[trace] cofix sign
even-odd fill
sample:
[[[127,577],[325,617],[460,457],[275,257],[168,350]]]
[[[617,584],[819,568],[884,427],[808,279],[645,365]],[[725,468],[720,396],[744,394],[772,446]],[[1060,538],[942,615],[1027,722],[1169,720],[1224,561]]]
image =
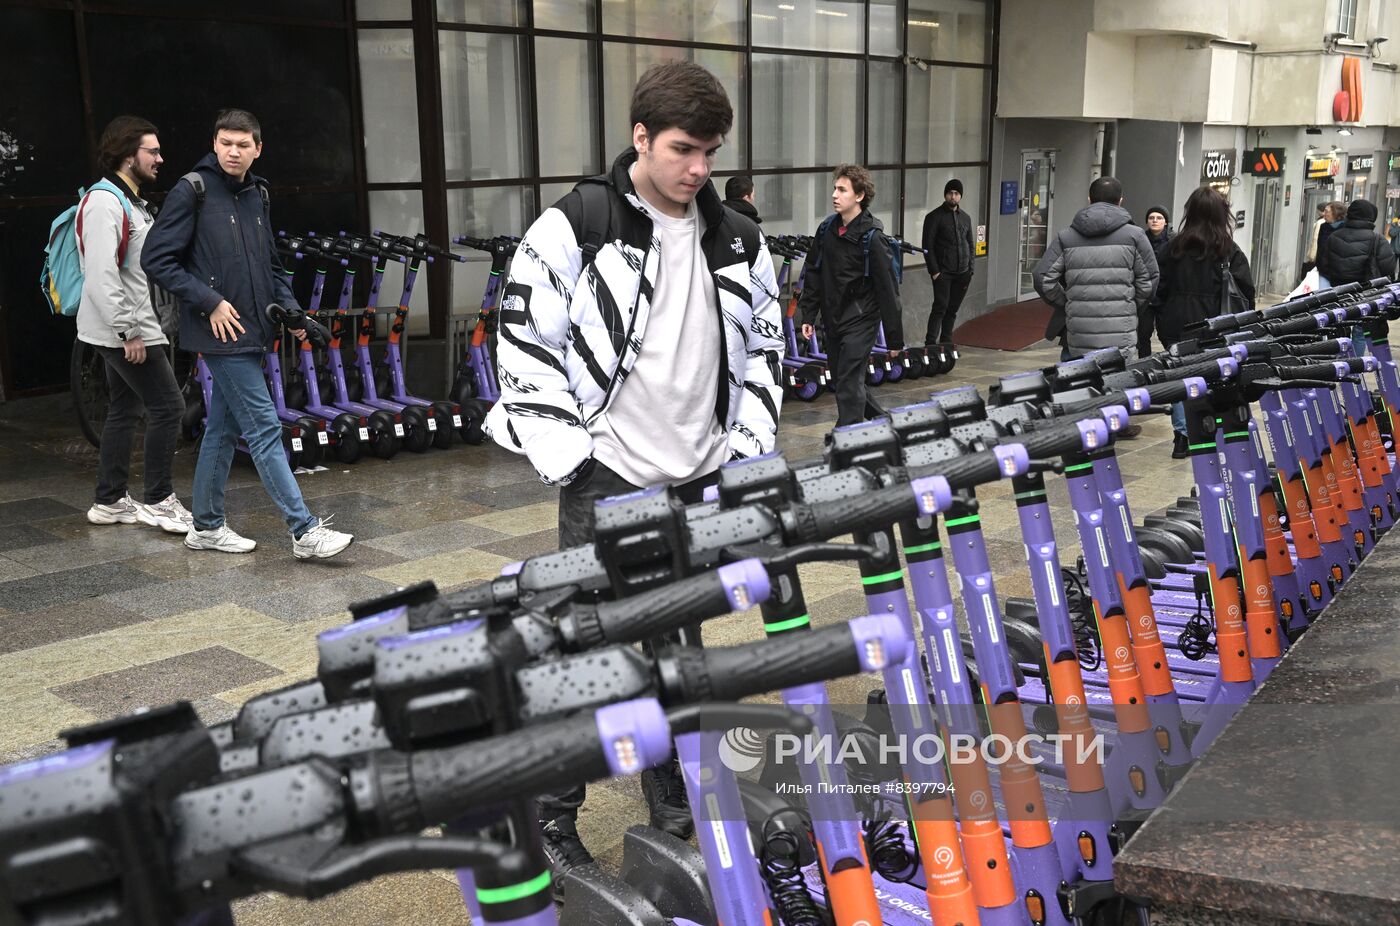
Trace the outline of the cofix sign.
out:
[[[1236,163],[1237,149],[1203,151],[1201,175],[1202,181],[1211,181],[1230,178],[1234,176]]]
[[[1275,177],[1282,175],[1285,163],[1285,148],[1260,148],[1248,150],[1244,153],[1243,168],[1244,172],[1258,176]]]

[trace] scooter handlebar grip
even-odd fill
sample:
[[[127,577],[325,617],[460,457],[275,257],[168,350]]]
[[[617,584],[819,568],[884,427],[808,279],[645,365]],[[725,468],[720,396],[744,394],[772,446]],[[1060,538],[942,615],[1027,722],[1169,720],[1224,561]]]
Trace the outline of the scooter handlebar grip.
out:
[[[1319,321],[1320,318],[1326,318],[1325,314],[1305,314],[1295,317],[1291,317],[1270,323],[1267,328],[1272,335],[1284,335],[1306,333],[1317,331],[1324,323]]]
[[[1018,436],[1017,440],[1021,441],[1030,457],[1038,460],[1082,452],[1085,448],[1086,435],[1079,427],[1080,421],[1060,422],[1050,427]],[[1107,438],[1104,421],[1096,411],[1085,413],[1082,420],[1095,423],[1100,427],[1094,432],[1100,436],[1101,442],[1106,442]]]
[[[767,599],[771,591],[769,576],[759,560],[750,558],[618,601],[601,603],[589,614],[581,613],[575,621],[577,648],[584,649],[609,643],[632,643],[654,638],[700,621],[736,611],[743,611]]]
[[[418,825],[430,825],[513,799],[531,797],[618,775],[633,774],[670,757],[670,726],[659,704],[651,698],[610,705],[593,712],[450,748],[412,752],[407,766],[416,798]]]
[[[1358,368],[1353,370],[1348,362],[1339,361],[1282,367],[1276,369],[1278,378],[1284,380],[1317,380],[1332,381],[1362,370],[1358,360]]]
[[[908,655],[909,638],[894,615],[877,615],[807,633],[781,636],[741,646],[692,651],[703,658],[703,666],[691,666],[707,676],[703,689],[699,685],[687,686],[692,694],[705,693],[705,700],[727,701],[880,669]]]

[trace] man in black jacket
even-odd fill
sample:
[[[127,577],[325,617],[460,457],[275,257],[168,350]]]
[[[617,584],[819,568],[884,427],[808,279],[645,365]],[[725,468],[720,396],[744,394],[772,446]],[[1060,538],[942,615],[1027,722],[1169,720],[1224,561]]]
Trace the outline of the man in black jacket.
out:
[[[865,376],[882,322],[890,358],[897,357],[903,344],[902,313],[889,243],[884,239],[882,223],[868,210],[876,189],[868,170],[859,165],[843,165],[836,170],[833,194],[834,215],[824,235],[819,227],[813,253],[809,257],[800,304],[803,337],[812,338],[818,312],[824,322],[824,345],[835,380],[839,427],[882,415],[884,410],[867,394]]]
[[[176,182],[145,242],[140,264],[151,280],[180,299],[180,347],[203,355],[214,384],[194,479],[193,524],[184,541],[188,549],[251,553],[256,543],[235,533],[225,522],[224,491],[240,433],[245,438],[263,485],[281,512],[293,536],[293,555],[299,559],[332,557],[352,543],[353,535],[333,530],[309,512],[283,450],[280,425],[262,371],[263,358],[277,332],[265,309],[273,301],[292,309],[297,303],[278,261],[268,212],[265,181],[250,172],[262,149],[260,125],[249,112],[226,109],[216,120],[213,151],[197,164],[193,175]]]
[[[959,207],[964,187],[958,178],[948,180],[944,190],[944,202],[926,215],[923,225],[921,246],[926,252],[927,269],[931,277],[934,295],[925,338],[926,346],[951,343],[957,312],[972,280],[974,251],[972,224],[969,216]]]
[[[734,176],[727,180],[725,186],[725,197],[723,205],[750,219],[756,224],[761,224],[762,220],[756,209],[754,195],[754,185],[752,179],[746,176]]]
[[[1317,260],[1318,272],[1334,285],[1345,283],[1366,281],[1379,277],[1392,277],[1396,266],[1396,254],[1374,228],[1378,212],[1375,205],[1364,199],[1356,199],[1349,204],[1343,225],[1331,233],[1319,250]]]

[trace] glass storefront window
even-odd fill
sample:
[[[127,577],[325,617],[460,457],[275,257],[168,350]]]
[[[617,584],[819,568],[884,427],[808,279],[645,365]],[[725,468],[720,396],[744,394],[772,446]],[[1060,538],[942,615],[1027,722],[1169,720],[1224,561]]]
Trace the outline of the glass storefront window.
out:
[[[755,176],[755,206],[763,220],[763,229],[766,235],[781,234],[809,235],[813,234],[821,220],[832,211],[831,200],[832,180],[829,172],[823,171],[818,173],[767,175]]]
[[[503,234],[521,236],[537,214],[532,187],[523,186],[454,188],[447,192],[448,219],[450,232],[454,236],[465,234],[485,238]],[[490,269],[489,258],[481,252],[455,246],[456,251],[468,256],[468,263],[453,262],[453,311],[467,310],[480,305]]]
[[[631,124],[628,120],[632,90],[638,78],[652,65],[667,60],[691,60],[708,69],[724,86],[734,111],[734,124],[715,160],[714,169],[728,170],[742,168],[741,158],[744,147],[745,101],[742,54],[715,50],[613,43],[604,43],[604,107],[606,150],[609,168],[614,157],[631,144]]]
[[[510,34],[445,31],[439,34],[439,41],[446,176],[448,180],[505,179],[531,175],[532,132],[525,117],[529,111],[528,86],[521,76],[525,37]]]
[[[419,128],[417,114],[413,38],[408,29],[359,29],[357,35],[362,104],[364,115],[366,173],[369,183],[409,182],[421,180]]]
[[[726,44],[741,44],[744,39],[744,0],[613,0],[603,3],[603,33],[611,35],[621,35],[661,40]]]
[[[581,40],[540,37],[536,39],[536,66],[539,101],[540,176],[594,175],[600,171],[596,149],[598,126],[598,95],[594,84],[596,43]]]
[[[476,25],[521,26],[525,24],[524,5],[523,0],[437,0],[437,17],[439,22]]]
[[[868,55],[899,56],[902,50],[904,21],[900,17],[900,5],[898,0],[870,0],[869,11],[869,44]]]
[[[875,194],[872,200],[871,210],[883,225],[884,231],[887,235],[901,236],[898,220],[899,184],[899,171],[892,169],[871,171],[873,181],[875,185]]]
[[[754,132],[754,168],[799,167],[840,164],[860,159],[863,104],[861,89],[861,62],[853,59],[838,59],[757,53],[753,55],[753,92],[755,112],[763,115],[763,131]]]
[[[762,47],[854,53],[864,53],[864,0],[752,0],[752,45]]]
[[[534,0],[533,10],[535,28],[572,31],[592,31],[594,27],[594,3],[590,0]]]
[[[868,159],[871,164],[900,164],[900,125],[901,101],[903,90],[903,65],[898,62],[870,61],[869,66],[869,114]]]
[[[355,7],[355,15],[357,20],[364,21],[383,21],[387,20],[408,21],[412,19],[411,0],[356,0]]]
[[[988,71],[978,68],[932,66],[925,71],[915,67],[906,67],[908,93],[905,164],[981,161],[987,159],[986,142],[987,115],[989,110]]]
[[[907,20],[908,26],[908,55],[921,59],[981,63],[990,62],[989,5],[983,0],[908,0]]]

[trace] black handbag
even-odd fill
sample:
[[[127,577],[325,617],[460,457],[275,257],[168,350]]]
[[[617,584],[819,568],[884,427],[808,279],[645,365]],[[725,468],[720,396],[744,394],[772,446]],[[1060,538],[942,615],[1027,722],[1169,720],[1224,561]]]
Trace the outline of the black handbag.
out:
[[[1225,260],[1218,265],[1221,272],[1221,296],[1219,314],[1224,315],[1234,314],[1248,310],[1252,307],[1240,291],[1230,270],[1230,260]]]

